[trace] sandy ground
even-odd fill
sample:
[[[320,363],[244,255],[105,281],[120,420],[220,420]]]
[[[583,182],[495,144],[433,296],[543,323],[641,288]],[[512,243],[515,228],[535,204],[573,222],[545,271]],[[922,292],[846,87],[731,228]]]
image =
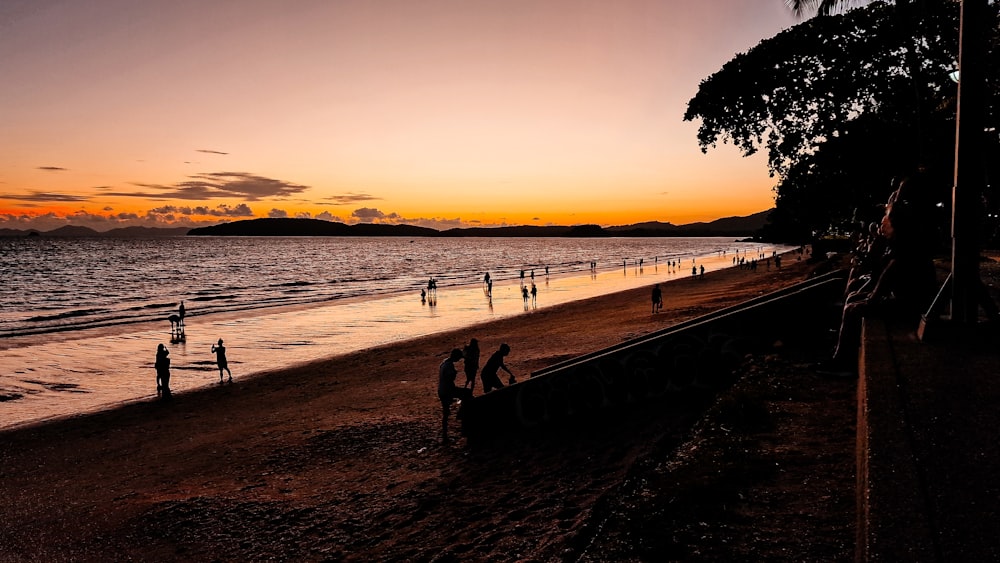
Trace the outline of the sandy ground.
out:
[[[805,279],[810,266],[788,258],[782,271],[725,270],[665,285],[663,313],[650,315],[649,287],[538,310],[516,317],[333,358],[200,391],[176,395],[171,402],[147,402],[0,434],[0,561],[61,561],[168,560],[205,561],[356,561],[663,560],[655,554],[713,559],[711,546],[741,533],[719,536],[719,521],[688,511],[660,521],[655,530],[635,524],[638,499],[654,496],[643,488],[664,465],[708,438],[705,420],[714,416],[728,429],[720,397],[702,397],[676,405],[650,405],[610,420],[605,417],[471,447],[462,440],[441,447],[436,382],[437,366],[448,351],[478,337],[485,358],[504,341],[513,348],[507,363],[519,377],[556,362],[635,337]],[[816,455],[800,463],[785,504],[789,526],[803,494],[829,522],[817,524],[816,534],[831,533],[833,544],[799,560],[836,560],[847,553],[853,507],[842,503],[853,496],[852,445],[842,443],[853,427],[853,382],[826,382],[812,377],[798,384],[781,376],[800,373],[806,359],[778,354],[747,359],[746,374],[767,374],[738,384],[760,404],[787,410],[755,438],[753,467],[766,465],[769,452],[786,450],[787,432],[812,443],[803,447],[827,453],[819,462],[834,477],[823,482],[829,502],[817,502],[814,489],[801,487],[802,474],[817,474]],[[817,441],[804,421],[783,430],[780,422],[821,411],[827,418],[818,424],[840,428],[836,435]],[[665,481],[678,483],[688,506],[701,505],[695,481],[669,478]],[[671,545],[645,548],[636,534],[675,537]],[[774,482],[763,474],[743,488]],[[698,534],[700,524],[717,531]]]

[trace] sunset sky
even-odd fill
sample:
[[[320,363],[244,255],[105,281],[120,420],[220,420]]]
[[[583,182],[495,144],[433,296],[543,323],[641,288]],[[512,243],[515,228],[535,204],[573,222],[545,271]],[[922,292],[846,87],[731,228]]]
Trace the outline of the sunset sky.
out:
[[[681,118],[699,83],[736,55],[797,22],[782,0],[713,0],[701,2],[626,0],[232,0],[2,0],[0,12],[0,228],[53,228],[71,223],[104,230],[121,225],[188,226],[255,217],[280,216],[405,223],[435,227],[517,224],[621,224],[657,220],[678,224],[757,212],[773,206],[773,184],[763,158],[745,158],[726,145],[702,155],[696,140],[697,125]]]

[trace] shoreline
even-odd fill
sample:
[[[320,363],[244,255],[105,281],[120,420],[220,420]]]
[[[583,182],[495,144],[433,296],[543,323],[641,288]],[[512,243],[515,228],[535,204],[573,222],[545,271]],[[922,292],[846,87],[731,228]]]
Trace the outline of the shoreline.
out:
[[[635,288],[647,288],[658,282],[668,288],[692,277],[682,266],[671,273],[665,265],[654,264],[640,268],[636,265],[584,275],[538,277],[539,307],[523,306],[518,279],[505,280],[494,286],[494,299],[487,301],[480,285],[441,287],[435,306],[420,303],[416,294],[344,299],[331,304],[286,306],[251,312],[248,316],[245,311],[189,316],[184,342],[170,342],[164,321],[124,325],[0,340],[0,348],[5,354],[6,373],[0,373],[0,394],[17,398],[0,402],[0,429],[87,412],[154,398],[152,359],[157,342],[164,342],[171,351],[172,390],[180,394],[215,384],[215,364],[208,348],[219,338],[226,339],[230,364],[238,380],[257,373],[279,372],[287,368],[369,348],[510,317],[533,315],[555,306]],[[707,272],[731,270],[754,276],[729,265],[730,256],[699,257]]]
[[[0,509],[0,559],[99,560],[109,557],[170,560],[258,560],[266,558],[312,560],[429,560],[436,557],[481,560],[560,558],[574,534],[584,533],[596,502],[628,476],[631,463],[649,449],[669,424],[683,424],[683,417],[666,412],[653,424],[583,425],[573,433],[545,442],[545,431],[482,450],[440,446],[440,408],[435,391],[438,364],[451,349],[478,337],[485,358],[504,341],[513,349],[506,361],[519,380],[545,366],[651,332],[802,280],[811,269],[805,259],[769,273],[719,269],[700,279],[680,279],[664,292],[664,312],[651,314],[648,286],[540,309],[532,312],[323,359],[177,395],[170,402],[144,401],[81,416],[2,431],[5,447],[0,453],[0,493],[7,500]]]

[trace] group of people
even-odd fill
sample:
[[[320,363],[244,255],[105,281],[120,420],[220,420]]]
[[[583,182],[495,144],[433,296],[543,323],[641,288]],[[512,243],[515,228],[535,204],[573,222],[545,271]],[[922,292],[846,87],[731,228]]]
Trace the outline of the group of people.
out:
[[[160,343],[157,348],[154,365],[156,376],[156,385],[157,395],[164,399],[171,398],[170,379],[170,365],[169,350],[164,344]],[[212,345],[211,352],[215,354],[220,376],[220,385],[224,382],[224,374],[228,374],[228,381],[232,383],[232,373],[228,366],[228,361],[223,339],[221,337],[217,343]],[[180,303],[179,316],[183,319],[185,312],[183,302]],[[175,320],[171,319],[172,325]]]
[[[482,383],[484,393],[505,387],[499,376],[500,369],[508,374],[508,385],[516,384],[516,379],[504,360],[511,350],[510,346],[503,342],[491,356],[479,372],[480,349],[477,339],[473,338],[463,349],[455,348],[439,366],[438,395],[442,408],[442,443],[449,443],[448,430],[448,423],[453,402],[458,400],[460,405],[458,414],[460,418],[464,402],[473,396],[477,372]],[[467,379],[462,387],[458,387],[456,382],[458,371],[455,362],[463,361],[463,371]]]
[[[856,375],[857,359],[862,316],[873,310],[916,318],[931,304],[936,288],[936,277],[932,259],[940,221],[936,214],[936,198],[924,174],[918,173],[893,183],[895,188],[884,207],[884,213],[879,222],[871,224],[858,240],[854,263],[848,277],[838,341],[834,350],[832,361],[821,367],[824,372]]]

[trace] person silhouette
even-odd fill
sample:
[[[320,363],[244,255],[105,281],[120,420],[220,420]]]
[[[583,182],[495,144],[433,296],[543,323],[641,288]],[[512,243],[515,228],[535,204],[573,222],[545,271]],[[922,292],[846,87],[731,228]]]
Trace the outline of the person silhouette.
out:
[[[528,286],[522,285],[521,287],[521,291],[525,310],[528,310],[529,291],[527,287]]]
[[[157,394],[164,399],[170,398],[171,394],[169,383],[170,376],[169,371],[170,362],[169,355],[169,350],[162,343],[158,345],[154,367],[156,372]]]
[[[226,349],[223,343],[223,339],[219,338],[217,345],[212,345],[212,352],[216,354],[217,363],[220,373],[220,384],[223,384],[223,371],[228,372],[228,381],[232,383],[232,376],[231,371],[228,367],[228,361],[226,355]]]
[[[532,282],[530,291],[532,304],[533,307],[537,307],[537,288],[534,282]]]
[[[652,313],[657,313],[662,307],[662,292],[659,283],[653,286],[651,298],[652,300]]]
[[[479,369],[480,349],[476,338],[472,338],[469,343],[463,348],[464,366],[464,372],[466,376],[466,380],[464,387],[469,389],[470,393],[474,391],[476,375]]]
[[[484,393],[488,393],[494,388],[499,389],[505,387],[498,376],[498,372],[501,368],[509,374],[509,384],[517,383],[514,375],[504,363],[504,357],[508,355],[511,350],[509,344],[503,343],[496,352],[493,353],[487,361],[480,374],[480,378],[483,384]]]
[[[442,443],[447,445],[450,441],[448,435],[448,423],[452,403],[455,399],[464,400],[472,398],[472,393],[470,389],[456,387],[455,382],[457,375],[457,369],[454,363],[463,359],[463,353],[461,349],[455,348],[439,367],[438,395],[442,408]]]

